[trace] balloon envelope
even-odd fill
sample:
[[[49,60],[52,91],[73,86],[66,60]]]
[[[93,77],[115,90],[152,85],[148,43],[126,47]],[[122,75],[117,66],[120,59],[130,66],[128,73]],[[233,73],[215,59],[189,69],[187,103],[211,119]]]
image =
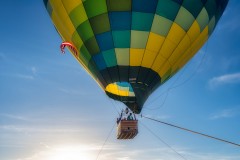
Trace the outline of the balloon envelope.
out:
[[[44,0],[45,5],[57,30],[64,41],[69,42],[77,49],[77,53],[72,53],[75,57],[96,81],[109,97],[124,103],[135,113],[140,113],[144,103],[151,93],[171,77],[189,61],[207,40],[213,31],[229,0]]]

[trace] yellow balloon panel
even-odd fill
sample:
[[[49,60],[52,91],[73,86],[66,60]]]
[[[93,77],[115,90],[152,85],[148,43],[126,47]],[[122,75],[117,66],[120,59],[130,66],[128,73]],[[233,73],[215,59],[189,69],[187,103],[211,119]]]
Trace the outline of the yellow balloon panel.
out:
[[[82,64],[87,71],[99,84],[109,97],[123,102],[135,112],[139,113],[148,97],[156,88],[164,83],[171,77],[189,61],[205,43],[214,29],[222,14],[229,0],[194,0],[194,4],[192,0],[177,1],[175,0],[120,0],[43,0],[43,1],[56,28],[63,40],[71,43],[77,50],[77,55],[73,53],[74,57]]]

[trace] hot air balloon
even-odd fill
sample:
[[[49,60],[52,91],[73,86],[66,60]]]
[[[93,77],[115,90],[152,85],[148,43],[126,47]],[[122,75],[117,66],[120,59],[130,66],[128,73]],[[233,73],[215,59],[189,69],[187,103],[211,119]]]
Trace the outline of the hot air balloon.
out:
[[[62,49],[67,46],[75,58],[94,79],[110,98],[123,102],[128,107],[135,113],[139,114],[145,102],[152,92],[153,92],[181,69],[197,52],[209,38],[217,24],[226,7],[228,0],[44,0],[45,5],[54,25],[64,42],[61,46]]]

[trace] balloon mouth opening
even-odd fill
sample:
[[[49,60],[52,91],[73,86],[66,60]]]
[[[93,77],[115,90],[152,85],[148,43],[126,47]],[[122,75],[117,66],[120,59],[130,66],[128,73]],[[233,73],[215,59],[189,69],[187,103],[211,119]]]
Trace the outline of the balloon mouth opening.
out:
[[[143,106],[144,100],[143,98],[143,102],[142,102],[137,99],[142,99],[137,96],[136,91],[135,93],[137,87],[132,84],[128,82],[115,82],[113,83],[108,84],[106,88],[105,89],[106,94],[111,98],[122,102],[123,103],[130,109],[135,113],[138,114],[140,113]]]
[[[128,82],[113,82],[115,83],[108,84],[105,90],[107,95],[112,98],[114,99],[122,102],[127,106],[134,112],[138,112],[140,111],[134,109],[133,106],[137,106],[136,103],[136,97],[133,89],[130,83]]]
[[[122,97],[130,97],[134,98],[135,96],[135,94],[132,87],[130,83],[126,82],[113,82],[115,83],[108,84],[106,87],[105,91],[111,94]]]

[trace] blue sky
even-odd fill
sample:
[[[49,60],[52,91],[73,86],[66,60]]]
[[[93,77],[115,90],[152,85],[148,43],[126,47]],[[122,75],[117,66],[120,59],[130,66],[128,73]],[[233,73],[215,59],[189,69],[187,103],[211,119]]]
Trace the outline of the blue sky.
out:
[[[42,1],[22,0],[9,0],[1,2],[0,11],[0,33],[1,37],[0,44],[0,159],[7,160],[56,160],[69,159],[74,160],[78,159],[95,160],[106,138],[113,127],[115,127],[98,158],[100,160],[143,160],[147,159],[156,160],[182,160],[180,156],[159,140],[160,138],[188,160],[240,160],[240,148],[174,129],[139,117],[139,135],[132,141],[122,141],[116,140],[115,120],[124,105],[109,99],[102,91],[91,77],[86,73],[69,53],[62,55],[59,48],[61,40],[53,26]],[[240,23],[239,19],[240,5],[239,0],[231,0],[225,12],[212,36],[206,44],[198,53],[178,74],[152,94],[146,103],[142,113],[152,117],[235,142],[240,144],[240,48],[239,44],[240,38]],[[156,136],[150,133],[148,127]]]

